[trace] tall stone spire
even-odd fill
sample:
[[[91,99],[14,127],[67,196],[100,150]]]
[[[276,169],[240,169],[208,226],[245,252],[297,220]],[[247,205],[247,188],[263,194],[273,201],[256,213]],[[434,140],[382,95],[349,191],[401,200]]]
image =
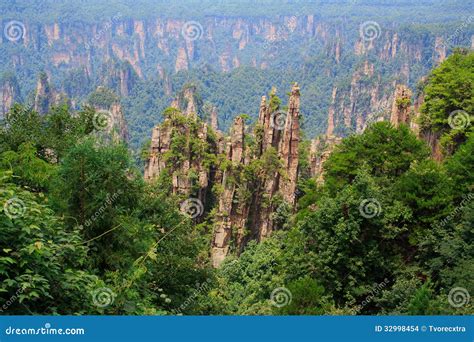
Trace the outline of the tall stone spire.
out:
[[[0,119],[6,116],[6,115],[15,102],[21,102],[21,97],[20,88],[17,81],[16,77],[12,75],[13,76],[6,76],[0,80]]]
[[[259,128],[259,132],[254,132],[257,136],[257,144],[258,142],[257,155],[259,156],[262,154],[265,149],[266,142],[265,137],[265,133],[266,121],[268,121],[267,114],[267,101],[266,96],[262,96],[260,105],[259,110],[258,122]]]
[[[158,177],[160,173],[164,170],[166,166],[164,158],[165,153],[169,150],[171,138],[171,125],[158,125],[153,128],[149,156],[145,166],[144,175],[145,180],[149,181],[153,179]]]
[[[300,89],[297,83],[295,83],[292,88],[291,95],[289,100],[288,111],[285,127],[279,149],[279,154],[282,160],[288,179],[280,182],[280,191],[286,201],[291,204],[294,204],[296,187],[298,172],[298,152],[300,128],[299,124],[300,102]]]
[[[212,106],[210,113],[210,118],[211,128],[216,132],[220,131],[219,130],[218,119],[218,111],[216,106]]]
[[[334,119],[335,113],[335,104],[337,91],[337,87],[334,87],[332,93],[332,97],[331,104],[329,108],[328,117],[328,125],[327,129],[326,134],[329,137],[333,135],[335,126],[335,117]]]
[[[391,117],[390,122],[396,127],[403,123],[407,124],[410,120],[411,101],[412,93],[410,89],[404,85],[397,85],[395,92],[392,106]]]
[[[39,75],[35,91],[34,108],[35,111],[42,115],[46,114],[49,110],[50,107],[53,103],[53,92],[50,85],[47,74],[43,72]]]
[[[237,117],[234,121],[233,125],[231,129],[231,134],[228,140],[226,148],[226,159],[232,162],[231,168],[224,171],[222,182],[223,190],[219,198],[216,222],[212,244],[211,253],[211,259],[214,267],[218,267],[222,262],[228,253],[230,245],[230,240],[232,235],[234,194],[235,192],[235,182],[228,181],[228,178],[233,176],[233,170],[238,168],[240,164],[244,162],[244,152],[245,130],[244,121],[242,117]]]
[[[187,116],[197,117],[197,111],[198,113],[197,105],[195,101],[194,94],[195,90],[194,87],[189,87],[184,90],[184,92],[183,97],[186,103],[186,108],[185,112]]]
[[[273,231],[282,228],[272,215],[282,205],[287,204],[294,207],[298,172],[298,155],[300,128],[299,122],[300,104],[300,88],[296,83],[292,88],[287,111],[280,110],[280,101],[272,90],[269,101],[264,95],[260,101],[258,130],[254,131],[256,146],[246,144],[246,129],[244,116],[235,117],[229,136],[220,138],[215,143],[214,149],[207,149],[207,153],[213,151],[219,154],[217,165],[207,166],[204,159],[184,150],[179,165],[165,165],[164,155],[171,149],[170,140],[174,133],[183,134],[187,142],[199,140],[207,142],[207,124],[196,118],[198,129],[191,130],[187,120],[174,122],[171,117],[162,124],[154,128],[148,161],[145,170],[145,180],[156,178],[166,167],[172,177],[173,192],[178,195],[191,194],[201,200],[206,207],[206,194],[210,186],[216,185],[216,202],[211,250],[211,258],[213,267],[219,267],[234,245],[237,255],[244,249],[248,241],[253,240],[261,241],[271,235]],[[175,104],[176,108],[189,117],[193,112],[193,104],[183,99],[190,99],[190,93],[182,92]],[[199,184],[191,184],[191,171],[198,174]],[[193,190],[195,185],[199,185],[200,191]]]

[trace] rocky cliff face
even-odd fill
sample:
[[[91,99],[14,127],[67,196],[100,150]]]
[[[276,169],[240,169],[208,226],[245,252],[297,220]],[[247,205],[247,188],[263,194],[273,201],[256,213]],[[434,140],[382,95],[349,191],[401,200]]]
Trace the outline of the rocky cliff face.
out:
[[[33,109],[41,115],[45,115],[49,111],[52,106],[57,106],[62,104],[66,104],[70,107],[73,105],[65,93],[56,91],[52,86],[50,82],[49,77],[46,73],[42,72],[39,76],[37,81],[36,88],[34,94],[34,100]]]
[[[418,121],[421,115],[420,110],[424,100],[424,95],[422,92],[413,98],[413,93],[405,84],[398,84],[395,88],[394,94],[386,100],[391,102],[390,123],[397,128],[400,124],[404,124],[408,125],[414,134],[425,141],[430,146],[433,159],[440,161],[443,157],[440,142],[440,134],[426,129],[420,129]],[[309,156],[310,172],[312,177],[317,179],[318,183],[324,183],[324,176],[323,169],[324,163],[328,158],[334,149],[334,147],[342,141],[342,136],[332,136],[333,130],[329,128],[326,134],[312,140]],[[355,133],[360,133],[371,124],[378,121],[388,120],[386,111],[375,115],[368,115],[364,117],[364,124],[361,130],[359,130]],[[328,122],[331,123],[334,117],[334,113],[331,106],[328,115]]]
[[[342,85],[333,87],[331,99],[328,114],[326,136],[341,135],[353,133],[361,133],[370,122],[375,121],[380,117],[388,116],[393,97],[392,95],[395,84],[394,82],[387,83],[382,81],[382,74],[375,71],[375,65],[367,59],[358,65],[353,73],[349,84]],[[400,71],[399,75],[403,75],[403,71]]]
[[[0,80],[0,119],[4,117],[8,112],[14,103],[22,101],[20,89],[17,81],[15,77],[11,76],[12,77],[6,77]]]
[[[146,163],[144,177],[146,181],[151,181],[159,177],[164,171],[168,172],[172,180],[172,190],[173,194],[190,195],[193,187],[197,192],[197,196],[201,202],[205,201],[208,189],[210,173],[210,169],[201,158],[204,153],[209,153],[216,146],[208,140],[208,125],[197,118],[200,104],[196,97],[194,86],[188,86],[174,99],[170,107],[165,113],[165,119],[163,123],[153,128],[152,137],[148,159]]]
[[[433,62],[441,62],[447,55],[444,36],[403,35],[389,27],[383,27],[375,39],[368,40],[358,35],[358,25],[353,23],[327,22],[313,15],[266,17],[208,17],[197,22],[168,18],[151,18],[144,20],[125,18],[118,14],[110,19],[94,23],[60,22],[39,25],[25,22],[24,38],[17,42],[33,53],[46,49],[50,51],[42,66],[52,73],[65,73],[80,70],[90,78],[102,65],[119,62],[123,64],[111,73],[122,95],[127,94],[134,82],[133,75],[142,78],[153,77],[149,70],[165,70],[169,72],[179,72],[204,63],[214,65],[218,70],[226,72],[245,64],[261,68],[275,67],[285,61],[285,56],[278,53],[292,46],[303,47],[301,62],[312,53],[307,46],[315,46],[338,64],[347,56],[374,56],[373,60],[388,62],[399,59],[402,63],[396,72],[403,74],[408,78],[412,75],[411,65],[424,61],[422,56],[432,56]],[[9,68],[17,69],[25,66],[26,60],[16,51],[11,51],[7,57]],[[470,35],[466,40],[472,40]]]
[[[300,127],[299,123],[300,109],[300,89],[296,83],[292,89],[288,105],[288,112],[283,133],[282,139],[279,145],[278,153],[283,162],[283,168],[285,172],[285,177],[282,179],[279,190],[282,194],[285,201],[293,205],[295,204],[295,196],[298,174],[298,150],[300,138]]]
[[[298,150],[300,135],[299,117],[300,99],[300,89],[296,83],[292,88],[287,111],[280,110],[280,103],[273,91],[267,103],[266,97],[262,98],[259,118],[253,132],[249,133],[243,115],[236,118],[228,136],[215,132],[196,116],[197,109],[192,88],[185,89],[173,102],[172,107],[165,112],[165,121],[153,129],[151,147],[145,169],[145,180],[152,181],[167,172],[172,178],[172,192],[178,195],[195,196],[202,202],[204,207],[215,206],[213,217],[214,229],[210,253],[213,265],[218,267],[231,250],[240,254],[248,241],[254,239],[260,241],[282,226],[282,219],[273,214],[280,209],[286,208],[290,213],[294,206],[299,161]],[[211,151],[217,155],[218,163],[210,167],[205,160],[205,154]],[[206,195],[211,188],[215,189],[215,203],[208,202]],[[194,149],[197,142],[201,143],[201,149]],[[250,134],[254,139],[246,139]]]
[[[133,68],[128,61],[124,61],[120,62],[114,59],[110,59],[103,64],[101,68],[100,75],[100,83],[105,86],[113,90],[122,97],[129,96],[133,88],[137,84],[139,77]],[[85,69],[82,71],[89,77],[90,77]]]
[[[110,133],[113,134],[113,138],[117,141],[127,142],[129,137],[127,124],[125,118],[121,104],[117,101],[110,106],[109,110],[111,114],[113,124],[112,129]]]
[[[412,97],[412,93],[410,89],[403,85],[397,85],[395,92],[393,101],[390,122],[397,128],[401,123],[408,124],[411,120],[410,116]]]
[[[146,162],[145,168],[144,175],[145,180],[152,180],[158,177],[165,168],[166,167],[165,158],[164,159],[165,153],[169,151],[169,146],[171,138],[171,131],[169,126],[166,121],[162,124],[164,125],[159,125],[153,128],[150,149],[148,158]]]
[[[269,236],[275,229],[281,228],[280,223],[274,214],[281,207],[293,208],[295,204],[295,194],[298,175],[299,120],[300,90],[296,83],[292,89],[286,113],[275,106],[274,93],[270,94],[269,103],[264,96],[260,106],[259,119],[254,132],[257,145],[250,147],[245,146],[245,132],[243,119],[239,117],[235,120],[227,147],[227,157],[231,162],[231,166],[224,173],[222,184],[222,192],[216,217],[215,230],[211,253],[211,258],[214,266],[218,267],[222,262],[232,246],[238,254],[250,239],[262,240]],[[247,179],[244,174],[247,167],[257,172],[257,177],[253,179]]]
[[[312,15],[269,17],[207,17],[195,22],[174,18],[148,18],[144,20],[125,18],[119,13],[111,19],[93,23],[59,22],[46,25],[25,23],[25,36],[15,43],[4,41],[6,47],[21,45],[24,52],[20,54],[16,48],[7,49],[1,68],[33,75],[39,67],[31,61],[39,54],[45,57],[37,62],[51,77],[52,83],[70,98],[83,100],[98,85],[108,86],[121,96],[134,96],[138,93],[145,93],[152,87],[159,87],[163,94],[144,102],[142,106],[127,107],[138,117],[153,107],[161,106],[182,82],[183,76],[193,69],[228,72],[240,66],[249,66],[274,72],[280,68],[300,68],[297,72],[303,73],[309,68],[311,77],[321,75],[322,83],[314,92],[314,78],[302,79],[302,86],[312,90],[302,96],[301,109],[314,120],[305,126],[311,134],[342,135],[352,132],[361,132],[374,117],[390,118],[393,92],[397,84],[406,84],[411,87],[435,64],[443,60],[449,52],[445,42],[451,32],[439,33],[408,31],[386,24],[373,36],[366,37],[359,30],[359,23],[335,21]],[[230,108],[220,109],[222,128],[228,128],[235,113]],[[459,41],[473,41],[471,29],[460,32]],[[211,88],[220,82],[203,82],[206,89],[220,93],[222,89]],[[25,80],[21,79],[22,93],[27,94],[33,91]],[[148,117],[142,117],[149,128],[153,124]],[[241,81],[240,74],[236,73],[229,77]],[[324,121],[322,113],[328,113],[329,117]],[[138,144],[143,137],[132,138]],[[219,74],[219,80],[228,76]],[[198,77],[206,78],[197,71]],[[132,134],[139,130],[133,127]],[[239,96],[237,92],[228,96]],[[216,103],[221,100],[213,98]]]
[[[52,105],[54,100],[54,94],[49,82],[48,77],[45,73],[41,73],[38,79],[35,92],[34,105],[34,110],[38,112],[39,114],[43,115],[47,113]]]
[[[424,140],[431,149],[432,158],[438,161],[441,161],[443,157],[440,141],[440,133],[432,131],[428,129],[420,129],[418,121],[421,115],[420,110],[424,100],[424,94],[422,93],[418,94],[413,101],[412,97],[413,97],[412,91],[405,85],[397,85],[393,101],[391,117],[391,123],[397,127],[402,123],[407,124],[410,128],[419,138]]]
[[[96,129],[103,132],[114,141],[118,141],[127,142],[129,137],[127,124],[120,101],[120,98],[110,89],[100,86],[90,96],[88,103],[91,106],[97,111],[93,119],[93,123]]]
[[[245,150],[244,142],[245,136],[245,125],[242,117],[237,117],[231,129],[230,137],[227,137],[225,155],[227,160],[231,163],[229,167],[224,170],[220,179],[222,189],[218,201],[211,252],[213,265],[216,267],[222,262],[229,252],[231,244],[232,235],[236,220],[240,220],[241,228],[236,232],[240,235],[236,238],[241,242],[243,235],[245,208],[239,203],[236,205],[234,201],[237,186],[236,182],[232,180],[232,177],[237,177],[238,173],[237,169],[244,163],[245,158],[244,154]],[[241,210],[237,214],[237,209]]]
[[[324,181],[324,171],[323,167],[325,162],[333,151],[336,146],[342,141],[342,137],[337,137],[333,136],[322,136],[311,140],[311,144],[309,156],[310,172],[312,178],[316,179],[318,184],[322,184]]]
[[[218,116],[218,112],[217,107],[211,105],[210,112],[210,121],[211,127],[214,131],[218,132],[219,130]]]

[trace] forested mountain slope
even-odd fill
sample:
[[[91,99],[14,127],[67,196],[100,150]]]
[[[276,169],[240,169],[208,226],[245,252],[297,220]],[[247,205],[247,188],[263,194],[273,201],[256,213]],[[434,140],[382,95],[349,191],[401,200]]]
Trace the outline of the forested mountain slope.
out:
[[[145,174],[137,166],[125,141],[121,111],[116,94],[102,87],[94,91],[79,111],[71,110],[67,102],[49,107],[42,106],[53,91],[45,81],[32,106],[15,104],[1,121],[0,138],[0,298],[1,314],[263,314],[356,314],[461,315],[474,313],[470,294],[474,293],[473,265],[474,209],[474,141],[472,121],[474,78],[474,53],[459,49],[427,76],[414,103],[407,87],[396,87],[391,104],[390,119],[370,123],[365,129],[338,140],[333,138],[331,150],[312,149],[300,131],[303,85],[293,84],[288,95],[280,98],[274,90],[260,93],[257,121],[246,115],[237,115],[230,133],[217,127],[215,110],[209,119],[198,117],[205,105],[194,86],[186,86],[162,113],[163,118],[152,117],[151,144],[142,150]]]
[[[22,100],[33,105],[40,72],[46,72],[56,102],[68,96],[74,108],[80,109],[88,97],[99,85],[111,88],[121,99],[125,116],[128,121],[132,147],[137,148],[142,145],[149,131],[175,94],[187,83],[194,83],[203,101],[217,107],[220,128],[227,131],[237,114],[247,113],[255,122],[261,94],[275,86],[279,97],[283,98],[291,83],[298,81],[302,88],[301,106],[303,130],[311,137],[323,133],[342,135],[363,129],[368,117],[386,115],[390,109],[396,84],[406,84],[414,89],[419,80],[449,55],[456,46],[472,47],[473,38],[472,17],[466,16],[473,9],[469,2],[457,1],[439,3],[435,1],[408,2],[402,1],[292,1],[283,3],[276,1],[240,2],[169,2],[87,1],[77,4],[72,1],[12,1],[2,3],[2,21],[4,34],[0,46],[0,74],[4,73],[0,87],[2,116],[14,101]],[[416,14],[416,24],[409,18]]]

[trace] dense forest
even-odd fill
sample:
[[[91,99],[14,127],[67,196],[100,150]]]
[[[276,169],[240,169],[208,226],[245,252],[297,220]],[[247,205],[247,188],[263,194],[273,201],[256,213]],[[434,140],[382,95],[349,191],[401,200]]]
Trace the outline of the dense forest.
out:
[[[232,248],[220,267],[212,267],[210,253],[218,195],[224,190],[217,186],[210,190],[205,208],[198,208],[199,216],[182,211],[186,197],[172,191],[171,167],[152,180],[144,180],[142,168],[149,155],[146,148],[138,164],[126,143],[114,138],[96,122],[97,110],[91,105],[73,111],[67,103],[51,107],[43,116],[27,105],[15,104],[1,122],[0,137],[0,280],[0,313],[12,315],[24,314],[233,315],[358,315],[405,314],[409,315],[472,314],[474,308],[468,294],[474,294],[474,134],[471,123],[474,110],[474,53],[458,50],[432,71],[420,86],[424,97],[418,124],[423,132],[431,132],[440,142],[443,158],[434,159],[429,145],[406,124],[394,125],[386,121],[372,123],[363,132],[348,134],[336,147],[324,164],[324,182],[317,182],[308,171],[308,141],[301,135],[296,208],[291,208],[280,198],[272,217],[275,227],[272,235],[260,240],[249,239],[243,249]],[[169,165],[181,165],[188,155],[201,158],[208,169],[229,173],[232,184],[258,184],[261,175],[280,173],[281,165],[275,150],[270,148],[244,165],[229,163],[221,152],[212,148],[219,134],[210,128],[205,141],[199,138],[200,118],[189,119],[180,108],[163,108],[163,117],[178,127],[172,134],[170,150],[163,156]],[[245,143],[249,150],[258,151],[260,127],[247,114],[236,118],[243,132],[246,122],[255,132]],[[270,96],[269,108],[274,111],[286,109],[274,91]],[[96,95],[90,102],[106,100]],[[289,101],[288,111],[296,105]]]
[[[341,13],[358,20],[358,16],[375,15],[377,20],[392,20],[402,23],[412,20],[406,15],[406,9],[410,8],[416,12],[430,10],[425,15],[438,21],[445,21],[458,17],[459,9],[467,11],[473,7],[464,1],[458,0],[440,3],[434,0],[422,0],[415,3],[408,1],[399,1],[395,2],[388,0],[377,1],[371,0],[360,0],[353,2],[342,0],[315,0],[311,1],[303,0],[289,0],[285,1],[267,0],[246,0],[223,2],[217,2],[210,0],[178,0],[171,2],[164,0],[149,1],[111,0],[107,1],[85,0],[78,2],[67,0],[56,1],[52,0],[5,0],[0,8],[3,18],[10,18],[21,14],[31,18],[36,22],[46,22],[54,20],[58,17],[63,21],[78,20],[86,22],[112,16],[118,11],[126,16],[143,18],[157,16],[203,17],[211,15],[230,16],[250,15],[255,16],[268,15],[268,16],[285,14],[294,15],[312,12],[319,12],[321,16],[340,18]]]
[[[3,32],[11,32],[13,40],[1,35],[0,54],[0,117],[5,114],[1,104],[13,100],[33,106],[40,76],[47,74],[52,100],[60,93],[73,110],[81,110],[97,87],[107,86],[119,96],[129,128],[131,148],[137,150],[145,143],[151,130],[176,93],[189,83],[194,84],[203,101],[218,108],[220,129],[227,131],[238,114],[245,113],[255,122],[260,96],[274,86],[279,97],[284,98],[291,82],[298,82],[304,90],[301,102],[302,115],[310,120],[301,120],[308,138],[325,133],[328,127],[327,114],[333,102],[335,110],[335,134],[344,136],[352,129],[359,130],[358,117],[373,113],[387,114],[387,100],[393,93],[395,83],[404,83],[414,90],[422,77],[459,46],[469,48],[472,44],[472,4],[464,1],[378,1],[369,0],[347,1],[338,0],[252,1],[137,1],[120,0],[108,1],[38,1],[8,0],[0,3],[0,15]],[[360,37],[363,23],[368,23],[368,37]],[[183,32],[186,22],[195,36],[187,37]],[[341,116],[351,116],[349,122]],[[335,99],[331,95],[336,87]]]

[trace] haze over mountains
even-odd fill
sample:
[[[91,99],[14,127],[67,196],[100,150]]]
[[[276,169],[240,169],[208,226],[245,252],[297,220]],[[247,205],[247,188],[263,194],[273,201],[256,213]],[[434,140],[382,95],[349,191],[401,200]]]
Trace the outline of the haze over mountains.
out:
[[[0,2],[0,314],[15,315],[176,315],[471,315],[474,309],[470,294],[474,294],[474,70],[472,1],[279,1],[275,0],[249,1],[9,0]]]
[[[248,113],[255,121],[261,94],[276,86],[277,94],[283,97],[291,82],[299,82],[302,89],[301,101],[305,132],[311,137],[323,133],[340,135],[362,130],[368,117],[388,116],[397,82],[413,88],[429,69],[444,60],[454,46],[473,46],[473,19],[467,15],[473,5],[462,1],[442,2],[372,1],[232,1],[228,2],[190,1],[173,2],[85,1],[78,4],[72,1],[7,1],[2,3],[2,20],[4,31],[14,36],[3,35],[0,47],[2,113],[15,99],[33,103],[40,73],[45,71],[54,94],[64,94],[76,110],[100,85],[112,89],[120,98],[129,127],[132,146],[139,147],[146,139],[152,126],[161,119],[160,113],[169,105],[172,98],[186,83],[194,83],[203,101],[217,108],[220,128],[226,131],[233,118],[241,113]],[[13,21],[19,22],[9,32],[7,25]]]

